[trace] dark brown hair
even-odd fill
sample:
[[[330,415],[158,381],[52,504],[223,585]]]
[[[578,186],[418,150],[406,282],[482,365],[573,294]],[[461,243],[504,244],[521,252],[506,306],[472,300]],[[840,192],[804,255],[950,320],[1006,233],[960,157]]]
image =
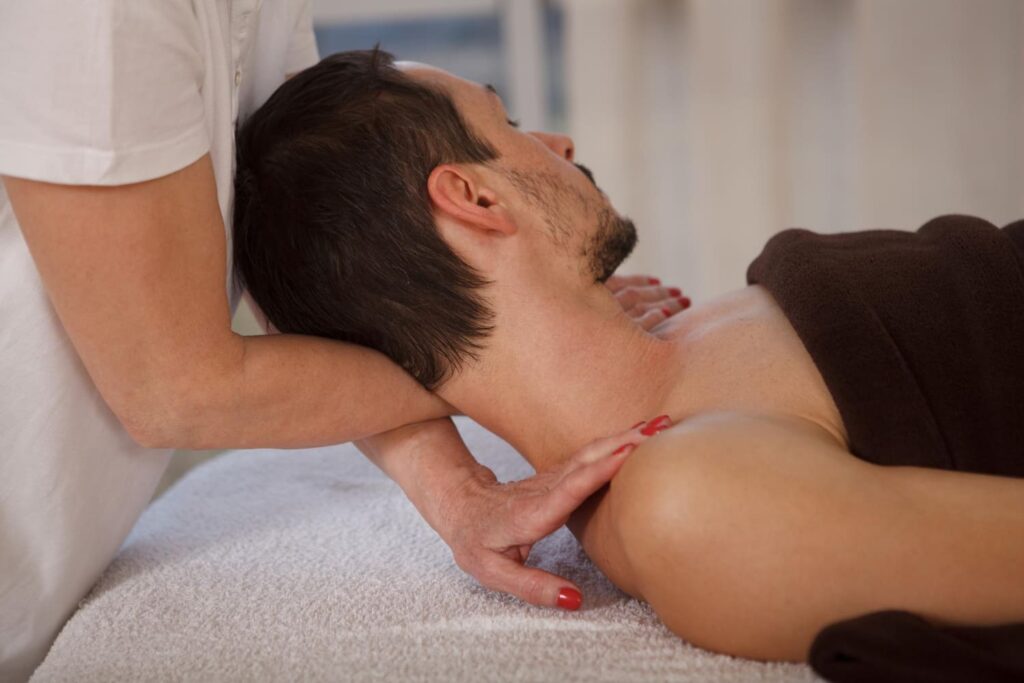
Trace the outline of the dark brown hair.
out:
[[[273,324],[283,332],[329,337],[374,348],[386,354],[427,388],[435,388],[477,350],[491,329],[492,315],[478,293],[487,282],[452,251],[436,230],[425,183],[431,171],[441,163],[484,163],[497,157],[495,150],[471,131],[446,93],[419,83],[394,67],[391,54],[378,50],[336,53],[284,83],[238,130],[233,252],[236,275]]]

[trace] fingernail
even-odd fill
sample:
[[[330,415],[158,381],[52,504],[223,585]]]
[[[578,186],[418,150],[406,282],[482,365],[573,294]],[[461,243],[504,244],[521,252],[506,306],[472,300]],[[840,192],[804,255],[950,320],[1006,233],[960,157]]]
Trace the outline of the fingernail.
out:
[[[677,297],[677,300],[682,307],[685,308],[689,307],[691,304],[691,300],[686,297]]]
[[[635,448],[635,444],[631,443],[627,443],[622,446],[612,453],[611,455],[614,456],[627,453],[631,451]]]
[[[679,297],[683,294],[682,293],[681,289],[673,287],[668,289],[669,295],[673,297]]]
[[[558,595],[557,606],[567,610],[574,611],[578,609],[582,602],[582,596],[580,592],[570,587],[563,587]]]
[[[635,429],[645,424],[647,422],[645,421],[640,421],[631,427],[630,429]]]
[[[647,436],[651,436],[671,426],[671,420],[668,415],[662,415],[649,422],[645,428],[641,430],[641,434]]]
[[[662,307],[661,310],[665,317],[669,317],[672,315],[672,311],[668,308],[666,307]]]
[[[660,279],[656,278],[649,278],[649,280],[648,281],[650,285],[660,285],[661,283]]]

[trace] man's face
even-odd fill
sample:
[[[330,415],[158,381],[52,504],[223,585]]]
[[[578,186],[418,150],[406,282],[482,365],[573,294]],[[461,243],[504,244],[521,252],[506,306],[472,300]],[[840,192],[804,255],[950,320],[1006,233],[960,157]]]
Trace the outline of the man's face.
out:
[[[473,131],[497,150],[499,157],[495,164],[507,182],[507,191],[512,195],[510,202],[520,206],[524,217],[540,217],[545,243],[552,243],[582,267],[586,276],[599,283],[607,280],[634,248],[638,237],[633,223],[616,212],[605,195],[597,186],[589,170],[575,162],[572,140],[568,136],[537,132],[523,132],[510,117],[494,88],[461,79],[441,70],[420,64],[405,62],[397,65],[410,76],[448,93],[462,116]]]

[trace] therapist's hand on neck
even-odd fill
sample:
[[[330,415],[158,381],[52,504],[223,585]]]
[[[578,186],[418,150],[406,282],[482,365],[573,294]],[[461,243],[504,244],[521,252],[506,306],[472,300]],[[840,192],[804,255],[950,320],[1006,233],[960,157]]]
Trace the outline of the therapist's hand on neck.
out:
[[[583,600],[582,590],[570,580],[525,564],[533,545],[565,524],[571,514],[612,479],[636,445],[672,424],[665,416],[618,434],[597,439],[552,468],[520,481],[500,483],[490,469],[475,462],[449,418],[408,426],[358,443],[361,450],[400,486],[423,517],[448,544],[459,567],[489,589],[509,593],[533,605],[578,610]]]
[[[476,462],[450,419],[445,418],[409,425],[356,442],[361,451],[401,487],[413,505],[449,546],[459,567],[491,590],[508,593],[534,605],[576,610],[582,602],[582,591],[571,581],[525,564],[533,545],[565,524],[570,515],[613,478],[634,446],[672,423],[666,417],[650,426],[641,424],[624,433],[594,441],[557,465],[519,482],[499,483],[492,471]],[[648,329],[689,305],[689,300],[661,286],[656,279],[646,275],[614,276],[606,283],[621,307],[641,327]]]
[[[650,330],[669,317],[690,307],[692,301],[682,293],[681,289],[674,287],[663,287],[659,279],[646,275],[632,275],[626,276],[614,275],[605,283],[623,309],[642,329]]]

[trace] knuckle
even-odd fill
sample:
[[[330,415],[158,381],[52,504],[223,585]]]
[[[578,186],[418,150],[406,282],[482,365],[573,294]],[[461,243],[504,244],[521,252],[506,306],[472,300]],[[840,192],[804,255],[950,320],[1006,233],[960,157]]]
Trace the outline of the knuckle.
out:
[[[658,299],[660,295],[659,292],[659,288],[652,286],[650,287],[645,287],[642,293],[641,300],[645,303]]]
[[[521,504],[510,517],[509,524],[509,532],[514,542],[520,542],[531,540],[536,526],[535,517],[538,509],[535,505],[533,508],[527,508]]]
[[[482,564],[476,567],[476,571],[472,572],[467,572],[481,585],[489,590],[501,592],[509,592],[510,588],[509,582],[504,579],[504,575],[486,564]]]
[[[476,557],[470,553],[459,550],[453,552],[453,558],[457,566],[463,571],[478,578],[482,571],[480,564]]]
[[[543,578],[535,574],[531,573],[522,578],[519,588],[520,595],[523,599],[532,604],[543,604],[544,600],[544,583]]]

